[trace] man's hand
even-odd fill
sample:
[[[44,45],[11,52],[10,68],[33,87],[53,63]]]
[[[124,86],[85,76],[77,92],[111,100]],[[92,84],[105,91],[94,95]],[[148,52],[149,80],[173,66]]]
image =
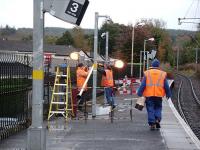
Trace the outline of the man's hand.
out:
[[[88,71],[88,66],[85,66],[84,69],[86,71]]]

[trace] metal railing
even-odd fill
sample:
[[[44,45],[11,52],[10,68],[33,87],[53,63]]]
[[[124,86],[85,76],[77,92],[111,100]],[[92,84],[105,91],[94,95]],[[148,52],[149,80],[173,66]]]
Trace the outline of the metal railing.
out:
[[[31,56],[14,53],[10,53],[0,52],[0,140],[7,138],[8,136],[13,134],[23,129],[28,127],[30,124],[31,109],[30,105],[32,102],[31,103],[32,83],[32,69],[31,64],[32,60]]]

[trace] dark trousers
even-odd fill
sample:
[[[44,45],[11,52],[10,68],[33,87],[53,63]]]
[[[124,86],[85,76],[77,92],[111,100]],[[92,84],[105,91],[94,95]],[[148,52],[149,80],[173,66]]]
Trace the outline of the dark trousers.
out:
[[[109,87],[106,87],[104,93],[105,91],[106,100],[107,98],[107,103],[111,105],[115,105],[114,93],[113,88]]]
[[[146,106],[148,117],[148,124],[151,125],[156,123],[156,121],[160,122],[162,118],[162,98],[160,97],[147,97],[146,102]]]

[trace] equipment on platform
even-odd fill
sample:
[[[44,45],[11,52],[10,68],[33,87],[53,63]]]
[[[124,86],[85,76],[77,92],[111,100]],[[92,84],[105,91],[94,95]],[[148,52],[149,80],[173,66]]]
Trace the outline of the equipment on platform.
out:
[[[73,108],[71,84],[70,71],[70,67],[65,64],[61,64],[63,65],[57,66],[56,71],[55,80],[53,88],[51,101],[48,116],[48,121],[50,121],[50,118],[54,115],[56,116],[54,117],[61,116],[65,118],[65,121],[67,121],[70,113],[73,115],[74,113]]]

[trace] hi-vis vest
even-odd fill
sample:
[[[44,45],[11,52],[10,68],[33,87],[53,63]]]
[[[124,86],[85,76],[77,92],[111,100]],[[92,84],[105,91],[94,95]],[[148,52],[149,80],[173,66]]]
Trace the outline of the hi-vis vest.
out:
[[[165,96],[164,81],[166,77],[166,72],[156,69],[152,69],[148,70],[144,72],[146,79],[146,86],[143,93],[143,96],[148,97],[154,96],[159,97],[163,97]]]
[[[106,72],[106,76],[102,75],[102,77],[101,86],[108,87],[113,87],[114,85],[113,77],[113,73],[112,70],[106,69],[105,72]]]
[[[87,72],[83,69],[80,68],[82,67],[78,67],[76,72],[77,80],[77,87],[80,91],[87,77],[88,73],[89,72]],[[87,89],[87,85],[86,83],[85,89]]]

